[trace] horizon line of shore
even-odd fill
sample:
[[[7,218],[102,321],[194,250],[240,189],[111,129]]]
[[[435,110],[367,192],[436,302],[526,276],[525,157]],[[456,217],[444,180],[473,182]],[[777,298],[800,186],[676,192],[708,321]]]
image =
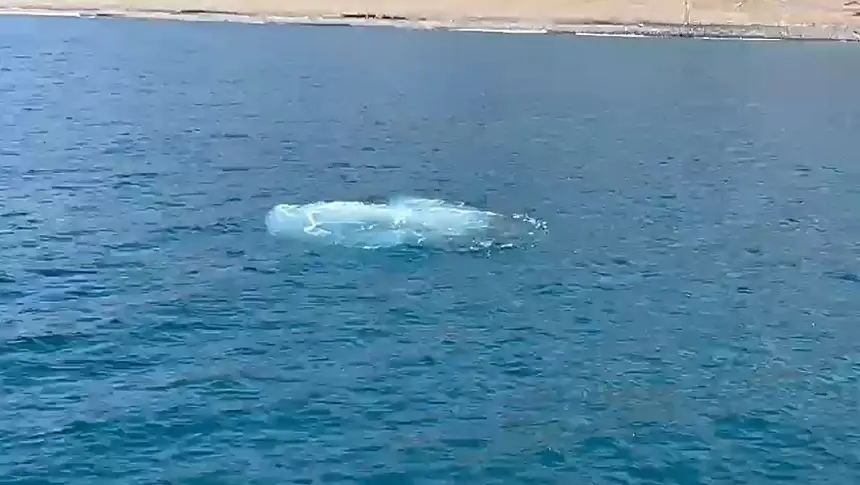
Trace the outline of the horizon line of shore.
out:
[[[537,21],[524,19],[474,18],[431,19],[371,14],[307,15],[288,13],[276,15],[196,9],[170,10],[148,9],[108,9],[25,7],[7,7],[0,5],[0,16],[35,16],[97,18],[118,18],[164,20],[222,22],[319,26],[371,26],[405,28],[421,30],[444,30],[474,32],[522,34],[561,34],[591,36],[637,37],[757,40],[790,40],[860,42],[860,29],[847,25],[789,25],[646,23],[624,23],[595,20],[584,20],[575,22]]]

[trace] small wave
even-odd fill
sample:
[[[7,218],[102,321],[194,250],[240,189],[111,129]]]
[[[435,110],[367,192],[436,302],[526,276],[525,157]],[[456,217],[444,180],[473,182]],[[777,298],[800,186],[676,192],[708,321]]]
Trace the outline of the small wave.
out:
[[[435,199],[413,198],[398,198],[385,203],[370,203],[355,201],[325,201],[306,204],[278,204],[269,211],[265,219],[267,230],[273,236],[286,239],[307,241],[322,244],[371,249],[403,246],[474,250],[489,248],[510,248],[533,244],[541,233],[546,232],[546,224],[538,219],[518,214],[508,216],[455,203]]]

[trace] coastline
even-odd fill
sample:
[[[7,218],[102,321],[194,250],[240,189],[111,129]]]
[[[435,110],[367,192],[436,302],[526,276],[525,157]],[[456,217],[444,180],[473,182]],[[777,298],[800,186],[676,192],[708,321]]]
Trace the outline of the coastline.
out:
[[[573,21],[557,20],[534,20],[522,18],[459,17],[442,18],[414,17],[377,14],[317,14],[297,12],[286,12],[277,14],[201,9],[123,8],[82,8],[58,6],[6,6],[0,3],[0,16],[38,16],[92,18],[120,18],[208,22],[235,22],[240,23],[348,27],[353,26],[407,28],[412,29],[517,34],[563,34],[567,35],[660,38],[734,39],[743,40],[790,40],[860,42],[860,14],[856,24],[739,24],[652,22],[637,22],[586,20]]]

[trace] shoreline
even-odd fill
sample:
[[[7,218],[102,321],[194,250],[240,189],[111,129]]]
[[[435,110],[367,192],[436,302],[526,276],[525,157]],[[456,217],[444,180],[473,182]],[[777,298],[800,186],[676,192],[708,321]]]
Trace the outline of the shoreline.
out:
[[[275,15],[196,9],[175,10],[155,9],[50,8],[42,7],[8,7],[0,5],[0,17],[15,16],[34,16],[92,18],[115,18],[209,22],[230,22],[234,23],[344,27],[388,27],[421,30],[438,30],[491,33],[596,36],[645,38],[691,38],[711,40],[733,39],[738,40],[780,40],[846,42],[860,42],[860,27],[845,25],[692,24],[672,23],[627,23],[592,21],[567,22],[553,21],[534,21],[522,19],[465,18],[435,19],[380,15],[347,14],[335,15],[307,15],[286,13]]]

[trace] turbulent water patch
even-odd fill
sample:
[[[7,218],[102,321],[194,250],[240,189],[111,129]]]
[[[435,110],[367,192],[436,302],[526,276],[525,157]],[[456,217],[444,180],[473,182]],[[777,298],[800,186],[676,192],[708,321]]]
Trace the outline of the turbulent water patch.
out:
[[[265,219],[267,230],[271,235],[285,239],[309,241],[314,243],[371,249],[405,246],[468,250],[497,247],[506,248],[533,244],[541,234],[546,232],[546,223],[520,214],[504,215],[442,200],[417,198],[400,198],[384,203],[370,203],[355,201],[327,201],[304,204],[278,204],[269,211]]]

